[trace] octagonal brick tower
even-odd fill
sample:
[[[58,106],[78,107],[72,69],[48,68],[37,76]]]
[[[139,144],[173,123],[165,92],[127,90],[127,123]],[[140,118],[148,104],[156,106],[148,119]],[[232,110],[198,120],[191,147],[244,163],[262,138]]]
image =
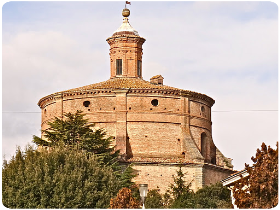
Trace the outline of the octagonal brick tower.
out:
[[[106,40],[110,46],[110,58],[111,78],[120,77],[127,77],[142,78],[142,46],[145,41],[145,39],[139,36],[138,32],[134,29],[133,29],[128,20],[129,13],[131,12],[127,9],[123,9],[123,16],[124,16],[122,25],[115,31],[113,35]]]
[[[153,76],[150,81],[145,81],[142,76],[142,46],[145,41],[131,25],[128,20],[129,10],[123,9],[123,24],[106,40],[110,46],[110,78],[102,82],[51,94],[40,99],[38,103],[42,111],[42,130],[48,128],[48,122],[57,117],[62,117],[64,113],[82,110],[90,122],[95,123],[96,128],[104,128],[109,136],[114,136],[114,144],[121,154],[120,161],[124,164],[133,163],[138,176],[133,180],[137,183],[148,183],[150,189],[159,187],[163,193],[173,181],[173,177],[179,166],[183,165],[182,171],[186,173],[186,181],[192,181],[192,189],[196,190],[207,184],[214,183],[225,178],[232,173],[231,159],[225,157],[214,144],[212,137],[211,108],[215,101],[207,95],[164,85],[162,75]]]

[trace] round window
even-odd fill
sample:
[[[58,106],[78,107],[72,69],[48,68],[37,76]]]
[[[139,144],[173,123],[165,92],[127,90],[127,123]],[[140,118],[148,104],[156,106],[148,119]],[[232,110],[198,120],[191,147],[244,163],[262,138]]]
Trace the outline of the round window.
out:
[[[89,107],[90,103],[89,101],[84,101],[83,103],[84,107]]]
[[[158,100],[157,99],[153,99],[151,102],[152,105],[154,106],[158,106]]]

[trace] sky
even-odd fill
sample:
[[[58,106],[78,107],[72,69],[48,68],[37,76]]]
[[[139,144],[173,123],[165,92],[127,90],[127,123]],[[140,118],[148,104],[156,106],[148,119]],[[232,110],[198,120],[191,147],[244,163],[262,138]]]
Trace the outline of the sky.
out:
[[[232,158],[235,170],[243,170],[245,163],[252,164],[251,158],[263,142],[274,148],[278,139],[278,6],[272,2],[249,1],[245,2],[173,1],[132,1],[128,7],[131,13],[129,19],[130,23],[146,41],[143,46],[143,78],[148,81],[152,76],[160,74],[164,77],[164,84],[170,86],[205,94],[216,100],[212,110],[212,137],[217,148],[227,157]],[[8,159],[15,154],[17,146],[24,148],[27,144],[31,144],[33,135],[40,136],[41,114],[37,103],[40,98],[56,92],[104,81],[110,78],[109,53],[109,46],[106,41],[121,24],[124,1],[46,2],[35,2],[11,1],[2,5],[2,157]]]

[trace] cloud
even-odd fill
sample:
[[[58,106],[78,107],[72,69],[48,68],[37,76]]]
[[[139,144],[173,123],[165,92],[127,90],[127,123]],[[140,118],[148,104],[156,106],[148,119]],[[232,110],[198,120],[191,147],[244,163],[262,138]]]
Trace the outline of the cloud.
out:
[[[278,36],[277,7],[274,3],[266,2],[140,2],[136,1],[130,6],[131,10],[130,23],[138,31],[140,35],[147,39],[143,47],[143,75],[146,80],[155,75],[160,74],[164,77],[164,84],[206,94],[215,99],[214,111],[228,110],[277,109],[278,46]],[[3,111],[40,111],[37,103],[40,98],[52,93],[103,81],[109,79],[109,47],[105,40],[119,27],[122,22],[121,11],[124,5],[117,2],[9,2],[3,6],[3,43],[2,47],[3,73]],[[213,112],[213,138],[215,143],[224,154],[234,159],[238,169],[242,169],[244,162],[250,159],[262,140],[273,145],[277,136],[277,114],[273,112],[235,112],[221,113]],[[3,151],[9,153],[14,151],[16,145],[23,145],[30,141],[33,134],[40,135],[40,114],[3,113]]]
[[[2,75],[0,79],[1,84],[9,90],[13,90],[14,93],[26,97],[26,102],[33,97],[46,89],[59,91],[68,86],[72,87],[73,83],[79,83],[85,78],[87,74],[94,75],[94,73],[97,69],[93,68],[93,64],[97,67],[103,66],[102,62],[105,63],[106,55],[103,56],[100,52],[94,50],[90,51],[86,46],[79,46],[76,41],[59,32],[51,31],[32,31],[30,32],[24,32],[11,37],[9,40],[3,40],[0,44],[0,68],[8,71],[2,71]],[[2,90],[3,93],[7,98],[10,93],[7,91]],[[82,75],[80,70],[84,70]],[[9,106],[11,110],[14,106]],[[21,102],[17,98],[16,101]]]
[[[38,100],[46,95],[56,92],[84,85],[86,79],[89,84],[100,81],[98,79],[94,79],[94,75],[98,74],[106,62],[106,54],[104,55],[98,51],[88,49],[87,47],[79,46],[77,42],[66,35],[56,31],[29,31],[20,33],[13,37],[10,37],[8,42],[3,43],[3,76],[2,74],[3,90],[2,94],[3,102],[3,143],[2,141],[3,152],[8,158],[13,154],[17,145],[23,147],[32,141],[32,135],[40,135],[40,109],[37,105]]]

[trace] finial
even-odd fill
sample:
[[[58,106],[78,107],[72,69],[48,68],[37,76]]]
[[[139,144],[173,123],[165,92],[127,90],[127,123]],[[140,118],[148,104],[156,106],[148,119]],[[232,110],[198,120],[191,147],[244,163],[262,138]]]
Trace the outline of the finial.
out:
[[[131,2],[127,1],[125,3],[125,9],[123,9],[122,13],[123,17],[128,17],[130,14],[130,10],[126,8],[126,7],[127,4],[131,5]]]
[[[126,8],[124,9],[123,9],[122,13],[123,17],[128,17],[130,14],[130,10]]]

